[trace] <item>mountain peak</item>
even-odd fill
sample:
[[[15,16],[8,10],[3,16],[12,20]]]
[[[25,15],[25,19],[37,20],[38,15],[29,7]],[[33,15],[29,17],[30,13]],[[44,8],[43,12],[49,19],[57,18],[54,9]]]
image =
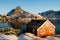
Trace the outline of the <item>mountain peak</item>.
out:
[[[24,10],[19,6],[18,6],[14,9],[19,10],[17,9],[22,10]]]
[[[9,16],[14,15],[12,16],[16,16],[22,13],[23,13],[24,10],[19,6],[18,6],[14,9],[13,9],[8,13],[6,14]]]

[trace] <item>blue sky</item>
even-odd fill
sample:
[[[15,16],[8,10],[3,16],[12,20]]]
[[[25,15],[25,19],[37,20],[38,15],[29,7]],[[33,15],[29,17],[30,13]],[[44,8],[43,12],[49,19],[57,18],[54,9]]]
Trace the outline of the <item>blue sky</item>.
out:
[[[15,8],[15,7],[19,5],[20,7],[21,5],[21,8],[32,13],[37,13],[41,12],[39,13],[49,10],[60,10],[60,0],[0,0],[0,14],[6,14],[11,10]]]

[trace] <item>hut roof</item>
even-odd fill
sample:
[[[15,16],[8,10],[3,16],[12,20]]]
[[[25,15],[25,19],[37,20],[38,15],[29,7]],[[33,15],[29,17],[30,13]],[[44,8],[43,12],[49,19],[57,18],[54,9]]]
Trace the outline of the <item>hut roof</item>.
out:
[[[27,24],[30,24],[27,26],[32,27],[36,29],[42,25],[46,20],[33,20]]]

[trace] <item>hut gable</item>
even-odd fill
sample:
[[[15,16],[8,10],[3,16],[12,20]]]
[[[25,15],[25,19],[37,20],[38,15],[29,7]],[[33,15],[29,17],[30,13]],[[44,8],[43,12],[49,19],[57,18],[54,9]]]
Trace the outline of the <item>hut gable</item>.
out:
[[[55,34],[55,26],[48,20],[47,20],[38,28],[37,29],[37,36],[42,36],[53,35]]]
[[[38,29],[37,27],[37,32],[40,28],[45,27],[50,27],[48,26],[55,28],[55,26],[48,20],[46,20]]]

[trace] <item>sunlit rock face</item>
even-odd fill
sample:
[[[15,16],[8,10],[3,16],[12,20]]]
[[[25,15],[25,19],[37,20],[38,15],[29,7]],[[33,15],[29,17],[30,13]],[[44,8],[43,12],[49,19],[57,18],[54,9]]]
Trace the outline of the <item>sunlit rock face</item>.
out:
[[[19,6],[15,7],[17,8],[11,10],[11,11],[7,13],[7,17],[8,16],[18,17],[16,16],[24,17],[30,17],[31,15],[31,13],[25,11]]]
[[[7,16],[13,16],[11,15],[16,16],[20,14],[23,13],[24,10],[19,6],[15,7],[17,8],[11,10],[11,11],[7,13]]]
[[[18,37],[14,35],[8,35],[0,34],[0,40],[18,40]]]

